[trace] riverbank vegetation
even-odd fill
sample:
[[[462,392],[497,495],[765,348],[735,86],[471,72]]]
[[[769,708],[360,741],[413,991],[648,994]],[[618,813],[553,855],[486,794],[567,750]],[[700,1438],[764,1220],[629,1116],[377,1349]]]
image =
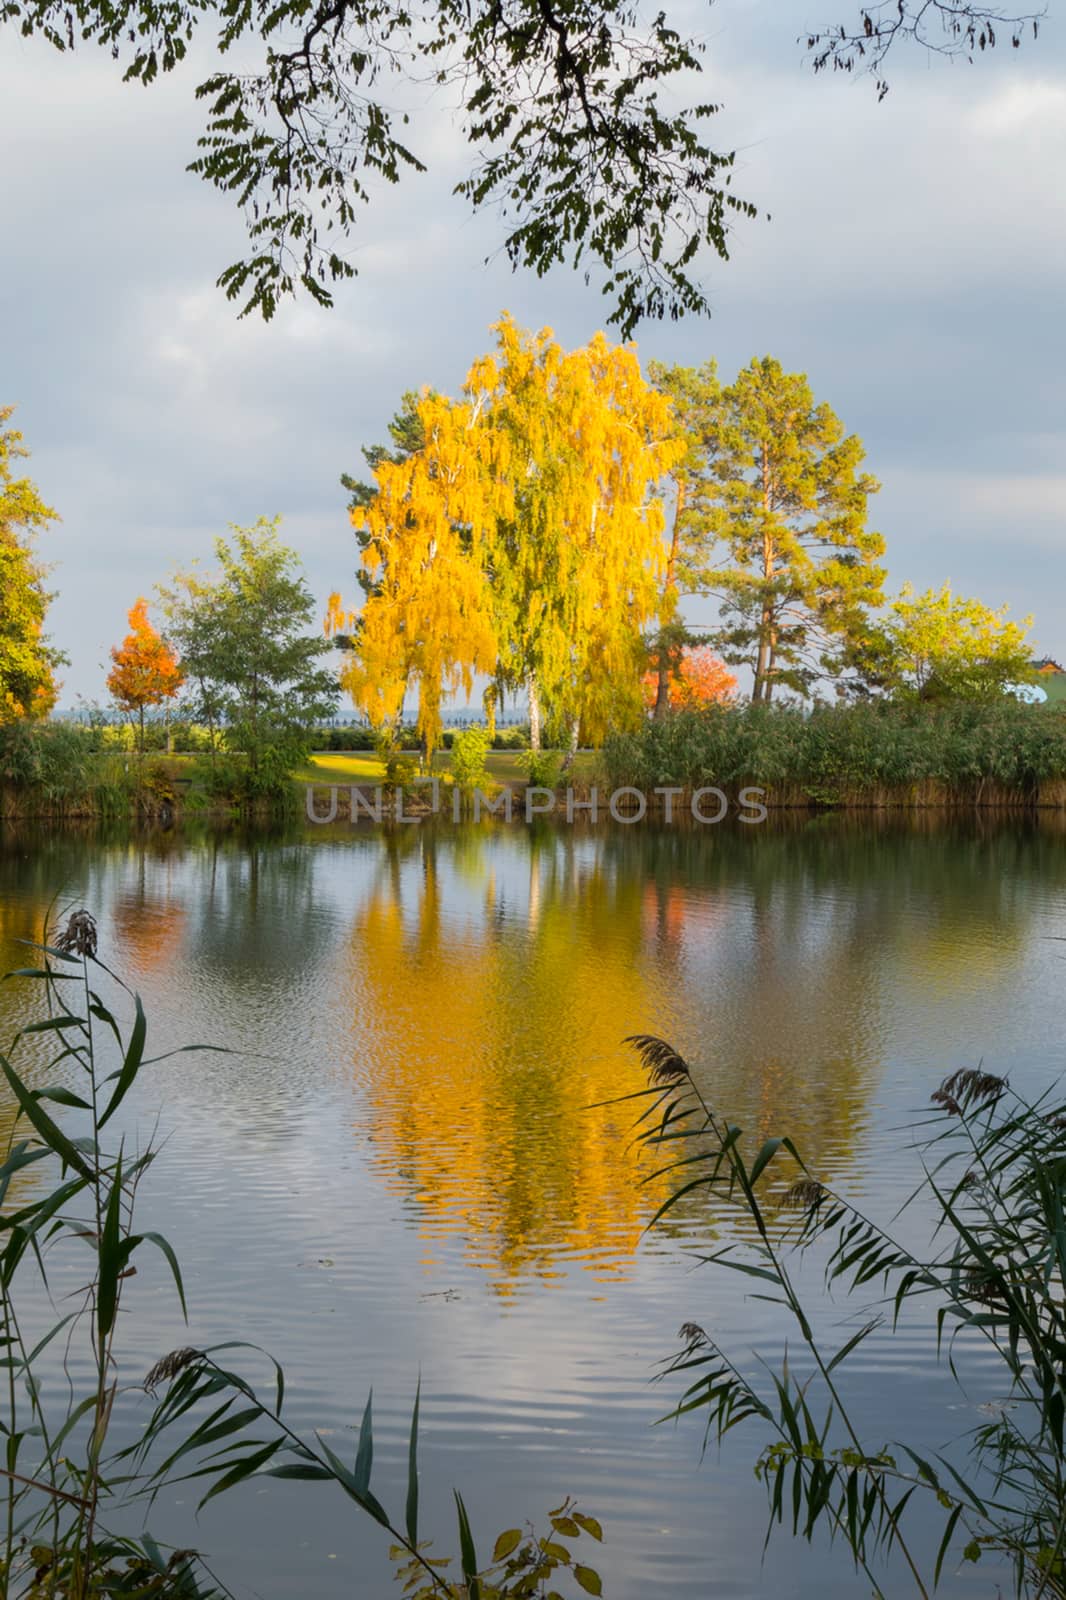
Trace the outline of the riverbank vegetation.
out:
[[[32,540],[55,516],[29,479],[14,477],[22,440],[0,417],[0,809],[12,814],[128,811],[169,815],[193,807],[286,808],[316,749],[373,753],[366,772],[403,785],[459,739],[463,786],[472,787],[469,750],[523,750],[525,781],[547,787],[575,778],[580,750],[603,750],[580,776],[643,788],[746,783],[774,788],[774,804],[1061,804],[1066,773],[1060,721],[1021,703],[1063,672],[1032,657],[1030,623],[943,587],[886,594],[885,538],[868,523],[877,489],[861,444],[806,380],[767,355],[724,382],[715,365],[641,368],[635,346],[613,346],[601,335],[569,352],[546,330],[529,335],[505,314],[495,326],[496,348],[472,364],[458,399],[428,389],[404,396],[387,444],[365,449],[369,481],[343,476],[358,548],[358,607],[333,594],[323,618],[298,557],[267,518],[215,540],[213,569],[190,564],[157,586],[158,627],[143,595],[129,609],[130,634],[113,648],[108,690],[129,728],[117,729],[93,711],[83,738],[45,731],[62,659],[43,631],[49,597]],[[446,702],[481,691],[481,728],[461,733],[444,729]],[[346,689],[365,725],[323,731]],[[684,618],[693,604],[717,605],[717,622],[696,633]],[[503,714],[528,718],[523,729],[499,730]],[[137,763],[86,759],[133,750]]]
[[[755,1470],[768,1495],[770,1536],[780,1526],[808,1539],[820,1527],[845,1549],[875,1596],[884,1592],[871,1565],[889,1553],[899,1562],[899,1590],[929,1599],[950,1564],[986,1563],[1021,1596],[1066,1597],[1066,1370],[1066,1312],[1061,1291],[1066,1265],[1061,1189],[1066,1147],[1066,1109],[1053,1088],[1032,1102],[1012,1091],[1005,1080],[979,1068],[956,1071],[930,1093],[930,1110],[913,1129],[922,1171],[907,1208],[928,1213],[928,1247],[907,1245],[898,1222],[885,1226],[827,1183],[788,1136],[769,1137],[754,1149],[723,1108],[708,1104],[685,1060],[661,1038],[633,1038],[649,1075],[645,1109],[637,1135],[663,1171],[662,1146],[676,1187],[655,1218],[659,1224],[685,1195],[704,1194],[720,1217],[735,1219],[737,1237],[701,1258],[704,1264],[742,1274],[786,1316],[794,1335],[781,1368],[757,1364],[720,1345],[696,1312],[680,1328],[681,1348],[666,1373],[684,1374],[675,1416],[695,1416],[724,1447],[739,1427],[760,1428],[766,1441]],[[956,1444],[935,1453],[862,1427],[847,1383],[849,1364],[868,1339],[890,1335],[917,1314],[931,1329],[930,1345],[961,1386],[964,1359],[973,1350],[992,1361],[999,1386],[987,1415]],[[821,1315],[831,1295],[853,1301],[850,1329],[828,1334]],[[923,1513],[938,1518],[938,1538],[928,1559],[914,1525]],[[816,1259],[818,1290],[802,1266],[807,1255]]]
[[[1056,709],[1025,706],[1004,698],[998,702],[945,704],[885,703],[812,709],[753,705],[684,712],[608,736],[601,756],[607,779],[615,788],[627,784],[649,793],[659,785],[695,789],[712,783],[736,790],[747,784],[764,787],[769,805],[1066,805],[1066,715]]]

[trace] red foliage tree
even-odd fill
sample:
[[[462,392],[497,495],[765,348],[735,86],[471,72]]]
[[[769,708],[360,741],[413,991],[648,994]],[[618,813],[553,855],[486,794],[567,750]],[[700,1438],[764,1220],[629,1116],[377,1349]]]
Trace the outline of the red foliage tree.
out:
[[[707,645],[685,648],[669,682],[669,704],[671,709],[696,709],[712,703],[724,703],[731,700],[737,686],[737,679]],[[658,688],[658,670],[648,670],[642,679],[644,702],[648,710],[655,707]]]
[[[144,753],[144,711],[146,706],[158,705],[175,695],[183,682],[183,676],[176,656],[148,619],[146,600],[141,596],[127,614],[131,631],[120,645],[111,649],[113,666],[107,680],[107,686],[115,701],[125,710],[139,714],[140,752]]]

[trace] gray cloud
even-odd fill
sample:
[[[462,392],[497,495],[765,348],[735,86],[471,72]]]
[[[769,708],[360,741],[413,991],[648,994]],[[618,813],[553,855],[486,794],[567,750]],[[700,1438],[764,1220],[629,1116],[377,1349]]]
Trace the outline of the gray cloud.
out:
[[[380,438],[402,390],[426,382],[454,391],[504,305],[527,325],[551,324],[566,343],[582,343],[604,320],[601,296],[565,271],[538,282],[482,262],[499,241],[494,217],[470,218],[449,191],[462,169],[462,144],[439,109],[428,142],[441,168],[378,195],[351,252],[360,277],[340,290],[335,312],[288,306],[270,326],[238,320],[212,281],[242,250],[243,232],[228,203],[183,171],[200,125],[189,72],[149,90],[121,86],[109,61],[91,54],[66,59],[7,33],[0,75],[0,133],[11,156],[6,166],[0,399],[16,401],[39,485],[65,519],[41,545],[56,564],[52,631],[73,658],[63,698],[103,696],[101,662],[124,629],[126,608],[177,564],[206,558],[224,524],[280,511],[321,599],[335,586],[352,594],[353,548],[337,476],[360,465],[359,445]],[[812,18],[805,6],[734,3],[710,14],[708,87],[725,102],[714,137],[739,148],[736,188],[772,214],[772,220],[738,224],[730,264],[706,263],[716,311],[712,321],[645,327],[641,355],[695,363],[715,353],[725,374],[766,351],[810,374],[815,388],[866,441],[870,467],[885,484],[874,517],[888,538],[891,579],[926,586],[951,578],[958,590],[1035,615],[1042,647],[1066,650],[1066,602],[1051,576],[1062,525],[1066,366],[1060,303],[1066,215],[1056,201],[1066,153],[1066,63],[1054,39],[970,68],[900,58],[889,99],[878,107],[870,83],[812,79],[791,41]]]

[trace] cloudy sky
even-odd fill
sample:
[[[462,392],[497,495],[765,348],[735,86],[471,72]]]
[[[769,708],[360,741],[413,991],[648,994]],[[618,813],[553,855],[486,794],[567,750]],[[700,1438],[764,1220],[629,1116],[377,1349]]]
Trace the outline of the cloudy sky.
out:
[[[363,219],[352,255],[359,272],[327,313],[307,303],[285,308],[270,325],[237,319],[213,280],[243,250],[243,229],[229,202],[183,171],[200,127],[195,66],[148,90],[124,85],[103,52],[64,57],[5,30],[0,67],[0,136],[5,154],[0,285],[0,403],[11,403],[33,454],[31,473],[64,520],[42,540],[42,555],[55,564],[52,633],[72,659],[61,700],[103,700],[106,651],[124,632],[127,607],[178,565],[205,558],[225,524],[280,513],[321,600],[336,586],[351,596],[354,546],[338,476],[361,465],[360,445],[380,438],[403,390],[426,383],[454,392],[505,306],[526,326],[551,325],[566,344],[584,343],[606,316],[599,293],[565,272],[537,282],[483,261],[499,241],[495,218],[473,219],[449,191],[463,169],[463,146],[437,110],[425,127],[435,170],[384,194]],[[694,26],[707,37],[707,95],[724,103],[713,139],[740,152],[735,186],[773,218],[737,224],[730,262],[706,261],[714,317],[638,330],[641,356],[694,364],[715,355],[725,376],[766,352],[801,371],[867,446],[869,467],[884,484],[871,520],[886,534],[891,586],[942,584],[1034,618],[1039,649],[1066,655],[1066,595],[1059,555],[1066,503],[1066,322],[1061,311],[1066,245],[1066,46],[1053,9],[1038,43],[987,55],[972,67],[902,53],[894,63],[891,95],[879,106],[870,80],[813,77],[795,40],[809,24],[831,20],[839,0],[720,0],[708,11],[686,0]]]

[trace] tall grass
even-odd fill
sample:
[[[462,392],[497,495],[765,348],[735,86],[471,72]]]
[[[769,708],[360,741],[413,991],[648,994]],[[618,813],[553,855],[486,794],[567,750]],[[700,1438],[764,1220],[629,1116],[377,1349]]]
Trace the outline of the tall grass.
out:
[[[1066,713],[1006,702],[992,707],[972,704],[938,707],[886,704],[801,710],[761,706],[728,707],[676,713],[660,721],[648,721],[635,731],[608,735],[602,759],[611,783],[651,790],[656,786],[761,785],[770,795],[833,804],[868,799],[947,798],[980,802],[996,797],[1034,802],[1043,787],[1066,780]]]
[[[17,721],[0,726],[0,811],[18,811],[19,796],[36,795],[50,810],[61,813],[78,811],[87,807],[96,779],[96,763],[88,742],[78,730],[61,724],[39,724]]]
[[[741,1427],[758,1430],[766,1442],[756,1470],[768,1493],[771,1532],[781,1524],[807,1539],[820,1526],[845,1547],[876,1597],[884,1593],[871,1565],[880,1552],[894,1552],[903,1565],[890,1592],[931,1597],[947,1562],[1008,1564],[1017,1594],[1048,1600],[1066,1597],[1066,1106],[1050,1093],[1032,1102],[1011,1091],[1006,1081],[979,1069],[958,1071],[932,1092],[932,1110],[916,1127],[923,1172],[916,1191],[932,1212],[928,1246],[916,1250],[821,1178],[786,1135],[746,1148],[742,1129],[705,1099],[686,1061],[662,1039],[634,1038],[650,1078],[638,1136],[678,1182],[654,1221],[659,1224],[687,1194],[702,1190],[741,1224],[735,1238],[699,1257],[707,1266],[743,1275],[755,1297],[770,1301],[789,1318],[794,1336],[779,1369],[723,1347],[696,1315],[681,1325],[680,1350],[667,1369],[687,1382],[673,1415],[700,1415],[721,1446]],[[905,1306],[925,1313],[931,1358],[955,1369],[964,1345],[983,1347],[998,1367],[1003,1390],[993,1415],[954,1448],[920,1454],[907,1439],[871,1438],[854,1418],[845,1384],[848,1365],[868,1338],[895,1331]],[[797,1261],[814,1249],[824,1277],[824,1298],[843,1295],[853,1302],[850,1330],[827,1343],[817,1333],[821,1295],[803,1288]],[[939,1545],[926,1560],[912,1538],[915,1510],[922,1505],[939,1520]],[[886,1406],[886,1419],[902,1410],[898,1396]]]
[[[388,1534],[404,1592],[416,1600],[563,1600],[558,1585],[570,1579],[584,1594],[601,1594],[600,1576],[571,1552],[575,1538],[602,1539],[600,1524],[566,1499],[550,1514],[543,1534],[516,1526],[500,1533],[488,1558],[480,1560],[464,1499],[456,1493],[458,1558],[453,1565],[433,1551],[420,1529],[418,1450],[420,1399],[416,1390],[407,1455],[407,1491],[402,1515],[390,1515],[371,1489],[374,1443],[371,1401],[367,1401],[353,1458],[345,1461],[320,1436],[304,1439],[284,1419],[285,1375],[273,1361],[270,1392],[262,1396],[237,1367],[242,1360],[263,1360],[263,1352],[240,1341],[202,1350],[187,1345],[165,1353],[147,1375],[124,1372],[115,1336],[120,1317],[136,1317],[136,1261],[148,1249],[162,1253],[182,1314],[187,1303],[179,1263],[166,1238],[137,1226],[137,1196],[156,1154],[151,1144],[134,1156],[122,1137],[107,1147],[113,1120],[149,1062],[148,1021],[140,1001],[99,958],[96,923],[82,910],[33,951],[35,964],[4,975],[42,990],[44,1015],[20,1028],[0,1070],[17,1111],[0,1165],[0,1593],[11,1600],[216,1600],[232,1593],[192,1550],[168,1548],[148,1531],[135,1536],[114,1531],[133,1503],[152,1505],[165,1483],[197,1482],[202,1505],[257,1475],[319,1482],[339,1492]],[[112,1410],[118,1392],[142,1385],[150,1400],[140,1436],[120,1447],[112,1440]],[[50,1300],[49,1283],[56,1262],[83,1261],[80,1285],[42,1337],[28,1334]],[[132,1013],[128,1026],[105,997],[116,982]],[[26,1190],[24,1175],[32,1168],[46,1187]],[[66,1381],[52,1382],[60,1365]]]

